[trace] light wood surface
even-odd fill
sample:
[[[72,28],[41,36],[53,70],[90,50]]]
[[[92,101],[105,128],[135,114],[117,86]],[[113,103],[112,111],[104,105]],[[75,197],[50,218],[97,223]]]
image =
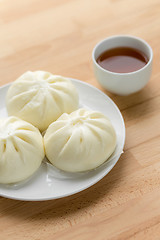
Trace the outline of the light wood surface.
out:
[[[0,198],[0,240],[27,240],[48,240],[52,239],[61,240],[93,240],[160,240],[160,234],[160,29],[160,0],[46,0],[0,0],[0,85],[13,81],[26,70],[45,70],[57,74],[79,79],[95,86],[103,91],[113,99],[120,109],[124,117],[126,126],[126,142],[124,153],[112,171],[97,184],[82,192],[72,196],[62,199],[43,202],[26,202]],[[114,34],[131,34],[145,39],[153,47],[154,56],[153,73],[150,81],[146,87],[140,92],[127,97],[117,96],[103,90],[96,81],[92,71],[91,53],[94,46],[98,41]]]

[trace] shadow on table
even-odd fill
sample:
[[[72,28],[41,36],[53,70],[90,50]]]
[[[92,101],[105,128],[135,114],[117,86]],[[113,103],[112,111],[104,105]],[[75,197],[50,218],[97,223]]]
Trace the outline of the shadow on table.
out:
[[[13,218],[17,218],[21,220],[32,219],[32,221],[36,221],[45,220],[45,221],[53,219],[56,221],[64,219],[66,220],[77,213],[78,211],[82,213],[79,215],[86,214],[94,215],[93,210],[95,205],[100,204],[105,200],[105,204],[109,204],[110,206],[111,200],[110,193],[114,190],[117,184],[121,179],[127,158],[122,157],[126,154],[123,154],[116,165],[109,174],[96,184],[88,189],[74,195],[64,198],[55,200],[51,200],[42,202],[29,202],[0,198],[0,213],[5,215],[10,216]]]
[[[129,109],[131,107],[135,107],[146,102],[146,103],[150,102],[147,100],[149,100],[153,97],[152,94],[151,88],[147,87],[145,87],[145,88],[138,92],[127,96],[121,96],[115,95],[106,91],[105,92],[116,104],[120,109],[122,111]]]

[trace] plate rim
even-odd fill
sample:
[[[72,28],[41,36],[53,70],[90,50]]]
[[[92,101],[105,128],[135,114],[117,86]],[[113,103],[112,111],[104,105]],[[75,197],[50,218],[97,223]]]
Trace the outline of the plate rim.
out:
[[[113,165],[107,173],[105,172],[99,176],[96,180],[83,187],[79,190],[78,188],[78,190],[71,193],[70,193],[55,197],[49,197],[35,198],[31,198],[17,197],[6,194],[0,193],[0,197],[4,197],[10,199],[24,201],[43,201],[60,199],[62,198],[71,196],[83,191],[89,188],[97,183],[105,177],[114,167],[117,163],[122,153],[121,153],[115,158],[117,158]],[[115,103],[109,96],[99,89],[92,85],[88,83],[78,79],[67,77],[67,79],[71,80],[71,81],[79,83],[83,85],[85,85],[92,89],[97,91],[98,92],[111,103],[119,114],[123,128],[123,136],[122,149],[124,148],[126,136],[126,131],[124,119],[121,112],[118,107]],[[8,87],[13,83],[11,82],[0,86],[0,91]]]

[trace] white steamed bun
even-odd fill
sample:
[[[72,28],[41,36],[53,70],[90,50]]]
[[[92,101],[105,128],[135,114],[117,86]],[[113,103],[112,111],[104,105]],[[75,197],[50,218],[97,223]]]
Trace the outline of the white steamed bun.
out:
[[[116,144],[116,134],[114,129],[111,123],[108,118],[99,112],[83,109],[79,109],[69,114],[65,113],[56,121],[51,124],[47,130],[44,136],[44,144],[47,157],[52,164],[56,167],[62,170],[72,172],[78,172],[85,171],[93,169],[97,167],[106,161],[113,152],[115,148]]]
[[[39,130],[32,125],[16,117],[8,117],[10,118],[0,119],[0,183],[5,183],[5,184],[18,182],[26,179],[32,175],[39,167],[44,157],[44,151],[43,140]]]
[[[69,79],[65,78],[61,76],[53,75],[50,73],[42,71],[36,71],[34,72],[28,71],[18,78],[10,87],[7,94],[6,103],[8,114],[16,116],[32,124],[38,128],[42,131],[46,130],[49,125],[58,118],[65,112],[70,113],[78,108],[78,94],[74,86]]]

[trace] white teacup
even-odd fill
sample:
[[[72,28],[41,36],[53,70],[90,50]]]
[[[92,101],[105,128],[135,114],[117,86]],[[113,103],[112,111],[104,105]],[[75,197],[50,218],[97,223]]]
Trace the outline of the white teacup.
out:
[[[140,90],[146,85],[150,78],[152,69],[153,54],[152,49],[147,42],[137,37],[130,36],[126,35],[116,35],[118,36],[113,36],[105,39],[98,43],[94,48],[92,54],[93,65],[95,76],[98,81],[104,88],[113,93],[120,95],[127,95],[131,94]],[[109,71],[101,67],[96,61],[99,56],[104,52],[108,50],[117,47],[128,47],[136,49],[142,52],[147,56],[148,60],[149,60],[145,66],[138,70],[133,72],[123,73],[118,73]]]

